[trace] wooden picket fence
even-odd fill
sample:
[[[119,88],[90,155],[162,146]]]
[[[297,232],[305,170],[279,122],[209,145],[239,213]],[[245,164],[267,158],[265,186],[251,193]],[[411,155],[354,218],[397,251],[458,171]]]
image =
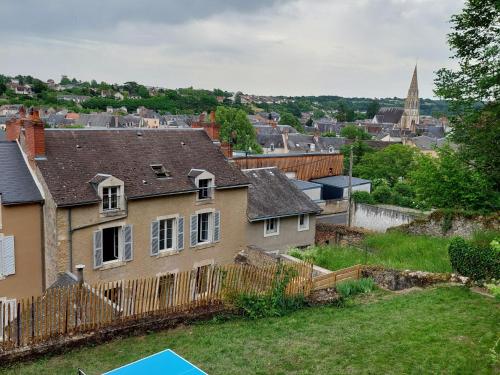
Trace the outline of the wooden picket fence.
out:
[[[0,351],[43,343],[58,337],[93,332],[122,324],[127,321],[139,320],[148,317],[165,317],[212,305],[227,303],[235,293],[259,294],[269,292],[277,281],[285,277],[290,278],[285,291],[289,295],[308,295],[312,287],[312,265],[305,263],[258,267],[247,265],[230,265],[201,267],[196,271],[188,271],[150,278],[102,283],[92,286],[85,284],[46,290],[45,295],[19,300],[15,303],[0,305]]]
[[[314,277],[313,282],[313,290],[323,289],[325,288],[334,287],[338,283],[342,281],[351,280],[356,280],[360,279],[361,275],[361,265],[356,265],[351,267],[342,269],[326,274],[320,276]]]

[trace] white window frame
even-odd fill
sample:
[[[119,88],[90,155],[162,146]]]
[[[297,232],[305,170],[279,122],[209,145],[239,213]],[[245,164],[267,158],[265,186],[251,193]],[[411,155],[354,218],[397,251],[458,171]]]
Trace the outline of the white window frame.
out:
[[[263,223],[264,231],[264,237],[278,236],[280,231],[280,218],[272,218],[268,219],[265,219]],[[269,232],[267,228],[267,225],[270,220],[276,220],[276,230],[272,232]]]
[[[113,225],[100,229],[102,233],[102,253],[103,263],[102,261],[103,266],[109,265],[110,264],[118,263],[123,261],[123,248],[124,244],[123,237],[123,226],[121,225]],[[117,258],[112,260],[104,261],[104,235],[103,231],[106,229],[110,229],[112,228],[118,228],[118,247],[117,252],[118,250]]]
[[[109,261],[103,261],[102,266],[96,269],[101,269],[113,264],[125,262],[124,258],[124,240],[123,235],[124,237],[123,227],[128,224],[126,221],[123,220],[115,222],[112,222],[108,224],[105,224],[98,226],[97,230],[104,231],[102,230],[115,227],[119,227],[119,233],[118,240],[119,238],[118,251],[118,259],[113,260]],[[102,233],[102,242],[103,260],[104,258],[104,237]]]
[[[107,178],[98,185],[98,194],[101,199],[100,206],[99,210],[102,215],[109,215],[114,213],[118,213],[125,210],[125,196],[124,183],[119,179],[113,176],[109,175],[110,176],[104,175]],[[109,188],[112,187],[118,187],[117,196],[118,194],[117,201],[117,208],[111,209],[104,209],[104,188]]]
[[[215,211],[211,210],[210,211],[206,211],[196,212],[197,216],[198,224],[197,226],[198,230],[197,237],[198,235],[198,240],[197,245],[205,245],[213,242],[213,240],[214,234],[213,236],[214,225],[213,220],[214,222],[214,212]],[[200,225],[200,215],[204,215],[202,214],[207,214],[208,216],[207,240],[205,241],[199,241]]]
[[[121,187],[119,186],[105,186],[106,187],[103,187],[102,210],[104,212],[108,212],[119,211],[120,209],[121,191]],[[116,189],[116,207],[111,207],[113,201],[112,196],[114,195],[110,192],[107,196],[107,202],[108,208],[104,207],[106,202],[105,191],[106,190],[111,191],[109,190]]]
[[[174,215],[170,215],[159,217],[157,217],[157,221],[159,222],[158,243],[159,243],[158,248],[158,254],[162,254],[167,253],[176,252],[178,248],[178,220],[179,216],[180,215],[176,214]],[[160,235],[161,221],[165,221],[168,220],[173,220],[172,237],[172,246],[171,248],[167,248],[161,249],[160,246]],[[166,242],[166,237],[165,239],[165,244]]]
[[[299,214],[297,218],[297,227],[299,232],[301,231],[305,231],[309,230],[310,224],[309,226],[310,216],[309,214]],[[304,223],[301,227],[300,221],[301,217],[304,217]]]
[[[198,189],[197,200],[199,201],[203,201],[212,199],[213,182],[213,178],[202,178],[198,180],[198,185],[197,183]],[[208,186],[204,187],[200,187],[200,185],[202,181],[206,181]],[[201,194],[202,196],[202,192],[205,192],[206,196],[204,197],[200,197]]]

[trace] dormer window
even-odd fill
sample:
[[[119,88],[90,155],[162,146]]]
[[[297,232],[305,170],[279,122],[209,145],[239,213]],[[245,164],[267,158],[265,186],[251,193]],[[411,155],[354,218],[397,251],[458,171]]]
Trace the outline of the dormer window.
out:
[[[215,182],[214,184],[215,178],[213,174],[205,170],[201,169],[192,169],[188,175],[196,187],[197,191],[196,200],[199,201],[209,201],[214,198]]]
[[[198,194],[198,199],[201,200],[206,199],[210,199],[211,197],[211,185],[212,179],[202,179],[198,180],[198,189],[199,187]]]
[[[120,195],[120,187],[118,186],[111,186],[109,187],[103,187],[103,198],[102,202],[103,206],[103,211],[108,211],[117,210],[121,207],[119,207]]]
[[[164,166],[160,164],[154,164],[156,165],[151,165],[151,167],[157,178],[166,178],[170,177],[170,173],[166,170]]]

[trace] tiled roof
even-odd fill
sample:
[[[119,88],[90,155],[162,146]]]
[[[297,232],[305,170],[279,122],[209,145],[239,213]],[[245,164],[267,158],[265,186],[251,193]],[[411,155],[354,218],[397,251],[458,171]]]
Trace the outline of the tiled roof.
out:
[[[381,107],[376,115],[377,121],[377,122],[382,123],[399,123],[404,112],[404,108],[392,107]]]
[[[18,145],[16,142],[0,141],[0,189],[1,201],[3,205],[28,203],[35,202],[40,202],[43,200],[41,195],[25,162]]]
[[[45,133],[46,147],[46,160],[37,160],[37,164],[57,205],[64,206],[95,203],[99,200],[96,192],[89,182],[98,174],[110,174],[124,182],[125,194],[128,199],[134,199],[192,191],[196,189],[188,174],[192,168],[204,169],[215,175],[215,187],[225,187],[245,185],[249,182],[238,169],[227,161],[218,147],[214,145],[206,133],[202,130],[182,129],[150,129],[92,130],[88,129],[68,130],[47,129]],[[161,164],[170,172],[171,178],[159,180],[150,166],[155,164]]]
[[[261,168],[244,170],[243,173],[247,176],[251,183],[248,192],[248,199],[247,216],[250,221],[262,220],[267,218],[293,216],[305,213],[319,213],[321,210],[306,194],[301,191],[288,179],[284,173],[277,168]]]

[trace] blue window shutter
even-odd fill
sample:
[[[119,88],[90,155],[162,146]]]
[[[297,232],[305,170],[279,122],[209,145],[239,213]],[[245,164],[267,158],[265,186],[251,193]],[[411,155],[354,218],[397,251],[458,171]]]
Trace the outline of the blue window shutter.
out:
[[[133,258],[133,229],[132,225],[126,225],[121,229],[123,230],[124,246],[123,260],[128,261],[132,260]]]
[[[177,248],[178,250],[182,250],[184,247],[184,217],[179,217],[178,220],[178,239]]]
[[[190,218],[190,246],[193,247],[197,245],[198,233],[198,216],[197,214],[193,214]]]
[[[214,214],[214,234],[213,239],[214,237],[214,242],[216,242],[220,241],[221,235],[220,215],[220,211],[215,211]]]
[[[151,256],[155,256],[158,255],[159,251],[159,221],[153,221],[151,224]]]
[[[2,262],[3,268],[1,273],[5,276],[11,275],[15,274],[15,255],[14,240],[14,236],[7,236],[3,237],[3,241]]]
[[[102,266],[103,264],[103,251],[102,236],[102,232],[103,231],[99,230],[94,232],[93,238],[94,256],[94,268],[98,268]]]

